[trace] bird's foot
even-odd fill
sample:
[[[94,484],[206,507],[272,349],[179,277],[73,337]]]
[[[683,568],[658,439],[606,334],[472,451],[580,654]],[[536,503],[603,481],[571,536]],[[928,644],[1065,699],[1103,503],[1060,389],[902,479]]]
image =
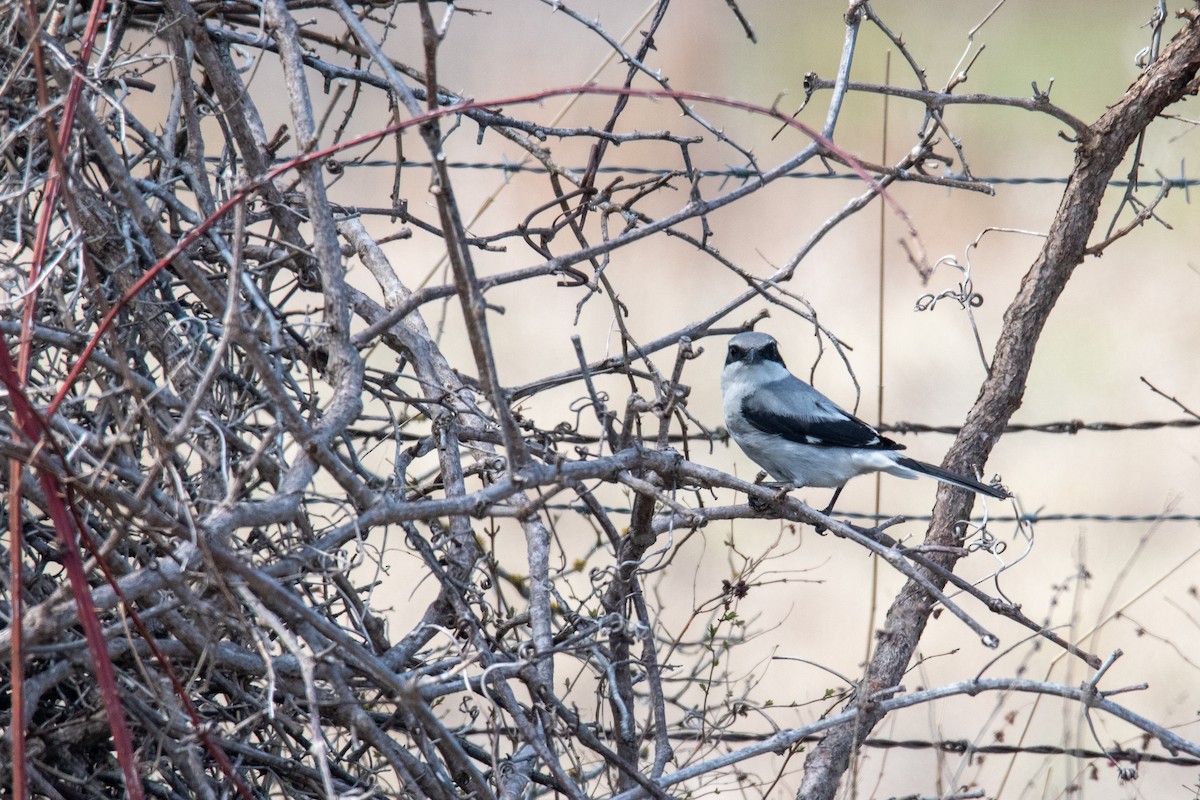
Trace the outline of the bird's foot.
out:
[[[767,500],[752,495],[748,495],[748,503],[751,509],[757,513],[765,513],[771,510],[772,506],[784,500],[788,492],[795,488],[792,484],[783,482],[767,481],[768,475],[765,471],[760,471],[755,478],[754,484],[766,487],[776,488],[775,496]]]
[[[762,499],[751,494],[748,498],[748,503],[751,510],[761,514],[770,511],[772,505],[771,501]]]

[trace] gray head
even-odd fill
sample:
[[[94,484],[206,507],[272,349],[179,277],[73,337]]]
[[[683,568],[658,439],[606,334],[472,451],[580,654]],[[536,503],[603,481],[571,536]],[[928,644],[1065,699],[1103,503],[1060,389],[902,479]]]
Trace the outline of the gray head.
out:
[[[773,362],[785,368],[783,360],[779,352],[777,341],[769,334],[751,331],[738,334],[729,340],[725,365],[728,366],[737,363],[748,365],[759,363]]]

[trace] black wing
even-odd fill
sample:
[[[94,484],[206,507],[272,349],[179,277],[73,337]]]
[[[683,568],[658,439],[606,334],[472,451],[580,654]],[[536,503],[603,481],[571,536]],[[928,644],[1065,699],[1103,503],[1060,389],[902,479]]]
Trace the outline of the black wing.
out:
[[[779,436],[789,441],[820,447],[842,447],[884,450],[900,450],[906,447],[880,435],[873,427],[844,411],[811,388],[796,379],[804,391],[796,392],[794,386],[771,386],[742,400],[742,413],[748,422],[763,433]],[[797,402],[785,404],[786,398]]]

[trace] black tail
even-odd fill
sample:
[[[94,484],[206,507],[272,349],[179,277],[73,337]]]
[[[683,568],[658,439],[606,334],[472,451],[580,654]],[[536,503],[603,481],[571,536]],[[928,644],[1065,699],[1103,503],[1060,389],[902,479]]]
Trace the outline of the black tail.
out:
[[[1005,499],[1012,497],[1010,493],[1002,487],[991,486],[983,484],[973,479],[950,471],[938,466],[901,456],[895,459],[896,463],[901,466],[924,474],[943,482],[947,483],[998,499]]]

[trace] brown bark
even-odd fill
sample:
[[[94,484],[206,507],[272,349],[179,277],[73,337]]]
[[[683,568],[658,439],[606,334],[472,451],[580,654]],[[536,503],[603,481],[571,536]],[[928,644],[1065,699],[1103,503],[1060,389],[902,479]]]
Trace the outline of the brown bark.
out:
[[[1200,66],[1200,24],[1193,20],[1173,38],[1162,54],[1080,138],[1072,173],[1042,250],[1026,274],[1019,291],[1007,310],[989,374],[971,411],[943,464],[961,471],[985,463],[1000,434],[1022,401],[1034,353],[1045,323],[1077,266],[1082,262],[1107,184],[1132,144],[1166,107],[1196,92],[1195,80]],[[872,706],[872,695],[900,684],[936,602],[920,585],[909,579],[889,608],[877,646],[857,695],[860,712],[857,723],[834,730],[813,751],[806,761],[803,780],[797,796],[806,800],[825,800],[833,797],[858,743],[862,742],[884,715]],[[942,485],[924,544],[953,546],[955,521],[969,517],[975,495]],[[957,557],[945,553],[936,557],[946,568],[952,567]],[[940,588],[946,582],[931,572],[927,577]]]

